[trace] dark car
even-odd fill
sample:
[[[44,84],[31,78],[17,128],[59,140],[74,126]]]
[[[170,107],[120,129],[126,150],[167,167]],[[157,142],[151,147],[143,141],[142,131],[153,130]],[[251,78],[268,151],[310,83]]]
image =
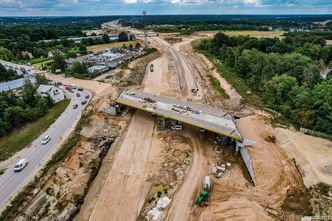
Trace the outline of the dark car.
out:
[[[80,103],[83,105],[84,105],[88,102],[85,100],[84,100]]]
[[[73,109],[77,109],[78,108],[78,104],[74,104],[73,107]]]
[[[78,93],[76,93],[76,96],[78,97],[82,96]]]
[[[89,99],[89,95],[86,95],[85,98],[88,99]]]

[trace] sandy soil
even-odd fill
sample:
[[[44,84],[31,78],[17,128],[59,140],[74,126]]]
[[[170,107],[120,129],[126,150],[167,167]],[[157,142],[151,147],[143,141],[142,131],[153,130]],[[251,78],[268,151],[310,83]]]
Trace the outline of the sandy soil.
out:
[[[207,161],[204,155],[204,149],[202,144],[202,140],[198,139],[199,135],[196,130],[196,135],[191,129],[191,133],[185,135],[192,140],[193,146],[193,160],[191,165],[187,173],[186,172],[186,177],[181,187],[178,191],[173,198],[173,203],[172,203],[168,213],[167,220],[171,221],[176,220],[189,220],[190,215],[192,206],[194,202],[193,198],[194,199],[197,193],[197,186],[200,186],[207,168]]]
[[[256,147],[249,149],[256,177],[257,186],[253,186],[241,160],[236,161],[229,172],[220,180],[213,179],[213,185],[210,206],[204,209],[194,206],[195,198],[202,185],[202,177],[210,174],[211,157],[208,153],[206,140],[200,140],[194,130],[184,130],[182,133],[193,142],[193,162],[186,172],[184,181],[178,188],[174,196],[168,213],[167,220],[277,220],[265,209],[268,208],[278,213],[278,219],[289,220],[298,220],[302,211],[305,194],[305,188],[301,177],[293,161],[279,145],[265,140],[269,135],[273,134],[273,130],[267,119],[261,116],[252,116],[238,120],[237,124],[244,137],[257,141]],[[114,220],[135,220],[139,216],[146,197],[152,184],[152,178],[157,176],[162,160],[161,150],[162,144],[156,137],[154,127],[154,122],[148,114],[137,111],[134,115],[127,132],[114,159],[113,164],[98,198],[95,200],[96,204],[90,217],[81,220],[108,220],[110,216]],[[155,72],[148,71],[143,83],[144,90],[151,93],[175,96],[179,95],[179,88],[175,81],[175,68],[170,66],[168,48],[171,47],[168,43],[158,38],[150,38],[150,42],[158,47],[163,56],[151,62],[155,65]],[[219,106],[219,102],[214,100],[216,96],[205,88],[205,80],[202,76],[207,74],[214,67],[203,57],[192,59],[186,59],[183,53],[183,65],[187,65],[187,73],[197,70],[197,74],[184,75],[187,83],[191,84],[189,78],[202,87],[202,97],[213,106]],[[232,99],[238,99],[239,95],[224,79],[220,79],[219,73],[216,77]],[[184,39],[183,43],[176,44],[175,49],[179,51],[189,47],[191,39]],[[194,38],[209,36],[209,32],[201,35],[197,34]],[[232,160],[241,158],[232,156]]]
[[[77,86],[77,87],[81,87],[85,89],[89,90],[96,95],[100,95],[102,94],[112,86],[109,84],[104,83],[96,81],[89,80],[85,80],[74,78],[70,78],[64,77],[61,75],[57,75],[49,73],[45,73],[46,78],[52,80],[56,82],[60,82],[65,85],[71,85],[73,84]]]
[[[89,220],[108,220],[111,214],[113,220],[135,220],[138,216],[145,200],[145,196],[142,192],[142,188],[145,174],[146,164],[151,146],[151,139],[153,131],[154,123],[148,113],[136,112],[129,126],[128,131],[114,161],[104,186],[100,194]]]
[[[107,220],[111,214],[113,220],[137,220],[145,200],[145,197],[149,190],[151,183],[145,181],[150,177],[149,174],[158,169],[158,157],[155,156],[161,151],[157,149],[161,146],[153,137],[154,129],[154,122],[150,114],[138,111],[134,115],[127,132],[121,144],[113,162],[112,168],[107,176],[106,181],[99,195],[91,215],[87,220]],[[151,62],[158,66],[153,73],[147,69],[147,75],[143,82],[145,91],[158,94],[165,89],[161,85],[162,76],[167,70],[167,65],[162,62],[164,58],[162,57]]]
[[[305,197],[305,189],[301,177],[292,161],[282,149],[277,145],[265,140],[267,135],[272,132],[272,129],[262,116],[253,116],[239,119],[237,123],[240,130],[246,138],[254,140],[258,143],[254,147],[249,149],[255,174],[257,181],[257,186],[252,186],[249,180],[245,169],[239,165],[235,165],[226,176],[214,184],[210,205],[198,217],[199,220],[227,220],[231,218],[234,220],[274,220],[277,218],[270,215],[264,208],[269,208],[277,212],[279,219],[292,220],[298,220],[302,211],[303,202]]]
[[[332,185],[332,148],[327,145],[332,142],[327,140],[303,134],[299,132],[281,128],[276,128],[275,133],[277,140],[280,145],[287,153],[291,157],[296,159],[296,163],[299,164],[299,168],[304,177],[303,177],[305,185],[308,187],[317,183],[322,182]],[[328,172],[324,174],[322,170],[326,165],[328,168]]]

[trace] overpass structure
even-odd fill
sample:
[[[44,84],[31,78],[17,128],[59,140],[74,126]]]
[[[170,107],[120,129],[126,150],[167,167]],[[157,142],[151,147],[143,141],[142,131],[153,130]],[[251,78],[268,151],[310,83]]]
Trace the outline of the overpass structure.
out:
[[[254,142],[243,138],[240,132],[237,128],[234,118],[229,114],[223,112],[219,109],[203,105],[184,102],[178,100],[160,96],[157,96],[140,91],[134,90],[125,90],[115,99],[115,103],[142,110],[162,117],[164,124],[164,119],[166,118],[178,121],[204,129],[215,133],[221,135],[229,137],[236,141],[236,151],[240,152],[253,182],[256,186],[256,182],[249,154],[246,147],[254,144]]]

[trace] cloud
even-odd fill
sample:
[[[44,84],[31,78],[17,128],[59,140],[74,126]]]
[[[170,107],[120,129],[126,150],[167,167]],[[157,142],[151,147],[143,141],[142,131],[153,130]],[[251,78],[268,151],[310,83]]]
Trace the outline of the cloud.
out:
[[[153,1],[151,0],[123,0],[124,3],[127,4],[143,3],[147,4]]]
[[[144,9],[150,14],[190,14],[194,13],[199,14],[207,14],[212,13],[216,14],[231,13],[235,14],[248,13],[254,14],[257,13],[265,14],[274,13],[332,13],[332,0],[0,0],[0,15],[52,15],[99,15],[140,14]]]

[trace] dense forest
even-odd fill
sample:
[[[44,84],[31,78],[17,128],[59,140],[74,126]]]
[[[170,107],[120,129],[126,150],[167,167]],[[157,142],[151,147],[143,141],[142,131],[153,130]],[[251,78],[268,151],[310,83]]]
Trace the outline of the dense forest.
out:
[[[218,33],[212,40],[204,40],[196,47],[200,50],[204,50],[210,53],[220,60],[225,65],[231,69],[234,74],[244,79],[246,84],[257,94],[263,99],[264,105],[279,112],[291,122],[297,126],[301,127],[305,127],[329,133],[332,133],[332,77],[330,76],[326,79],[321,79],[319,63],[323,61],[326,65],[332,62],[332,47],[325,45],[325,41],[322,37],[309,34],[287,34],[284,39],[270,38],[236,37],[229,37],[222,33]]]
[[[19,127],[28,122],[32,122],[43,116],[47,114],[48,110],[53,104],[52,98],[47,97],[45,98],[40,96],[36,91],[37,91],[38,82],[43,81],[42,77],[38,77],[37,81],[37,85],[33,84],[27,80],[24,86],[20,95],[18,95],[11,91],[7,92],[0,92],[0,137],[11,131]]]
[[[121,19],[121,24],[125,26],[132,26],[138,28],[143,28],[144,23],[145,24],[157,32],[179,32],[183,34],[189,34],[196,31],[217,30],[259,30],[266,31],[272,29],[281,29],[287,31],[291,29],[302,29],[326,31],[332,29],[332,22],[327,22],[324,26],[321,22],[327,21],[332,19],[332,15],[171,15],[173,16],[165,15],[156,15],[152,16],[146,16],[143,23],[143,17],[126,17]]]

